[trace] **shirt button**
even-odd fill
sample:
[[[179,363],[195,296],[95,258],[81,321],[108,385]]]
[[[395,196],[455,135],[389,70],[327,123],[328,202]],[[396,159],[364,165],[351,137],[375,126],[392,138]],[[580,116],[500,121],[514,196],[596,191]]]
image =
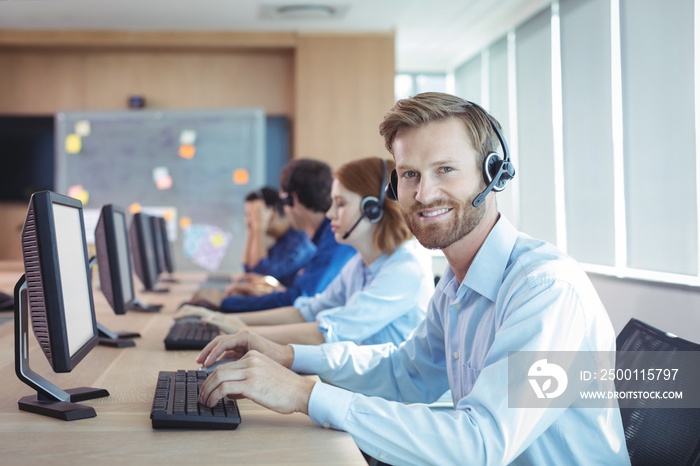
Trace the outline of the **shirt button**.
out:
[[[453,356],[455,360],[456,359],[459,359],[459,354],[458,352],[454,352]]]

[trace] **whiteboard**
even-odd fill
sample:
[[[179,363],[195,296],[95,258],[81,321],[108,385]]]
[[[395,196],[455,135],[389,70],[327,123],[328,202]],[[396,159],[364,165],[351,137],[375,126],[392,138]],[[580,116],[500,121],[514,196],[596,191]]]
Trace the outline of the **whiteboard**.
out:
[[[105,204],[116,204],[131,213],[138,211],[166,216],[168,231],[175,259],[176,270],[221,270],[235,272],[241,269],[243,243],[245,236],[243,201],[248,193],[263,186],[266,180],[265,136],[265,115],[262,109],[219,109],[215,110],[154,110],[63,112],[56,114],[56,148],[55,191],[83,200],[85,209],[99,210]]]

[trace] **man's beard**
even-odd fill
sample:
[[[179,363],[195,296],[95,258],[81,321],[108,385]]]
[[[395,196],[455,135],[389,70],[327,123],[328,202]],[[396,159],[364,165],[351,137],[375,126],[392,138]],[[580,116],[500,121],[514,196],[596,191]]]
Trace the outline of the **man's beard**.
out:
[[[427,205],[414,203],[407,212],[402,210],[403,217],[413,235],[427,249],[444,249],[472,232],[485,216],[485,203],[477,207],[473,207],[470,201],[462,203],[455,201],[440,201]],[[423,225],[417,212],[422,210],[446,207],[452,209],[451,213],[447,213],[452,216],[448,222],[444,221],[427,225]]]

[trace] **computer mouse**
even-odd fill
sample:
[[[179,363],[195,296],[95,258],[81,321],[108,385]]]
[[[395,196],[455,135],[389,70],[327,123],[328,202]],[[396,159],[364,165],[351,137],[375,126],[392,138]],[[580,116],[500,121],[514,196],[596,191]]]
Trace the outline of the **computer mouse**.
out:
[[[230,363],[234,361],[231,359],[222,359],[224,360],[219,360],[215,362],[215,363],[208,367],[203,366],[198,370],[203,370],[207,372],[210,372],[220,365]]]
[[[178,323],[196,323],[201,322],[201,318],[198,316],[188,316],[184,317],[176,317],[175,320]]]

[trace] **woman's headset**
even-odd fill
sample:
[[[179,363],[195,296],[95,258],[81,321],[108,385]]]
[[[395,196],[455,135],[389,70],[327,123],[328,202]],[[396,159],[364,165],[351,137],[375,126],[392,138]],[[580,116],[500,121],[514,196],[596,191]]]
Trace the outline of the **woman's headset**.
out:
[[[352,232],[359,224],[363,218],[367,218],[372,223],[377,223],[383,218],[385,197],[387,197],[386,190],[383,188],[387,182],[387,162],[385,159],[381,159],[382,163],[382,178],[380,188],[379,198],[372,196],[367,196],[362,199],[360,203],[360,209],[361,215],[352,227],[343,235],[342,239],[347,239]]]

